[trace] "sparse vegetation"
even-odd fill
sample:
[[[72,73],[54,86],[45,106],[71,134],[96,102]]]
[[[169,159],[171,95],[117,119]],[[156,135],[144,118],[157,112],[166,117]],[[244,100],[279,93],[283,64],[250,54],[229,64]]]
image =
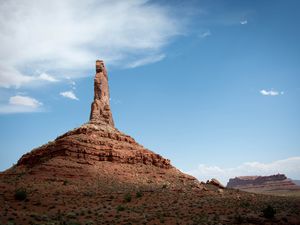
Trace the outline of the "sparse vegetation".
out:
[[[126,195],[125,193],[124,200],[126,202],[131,202],[132,199],[131,194],[127,193]]]
[[[23,201],[27,199],[27,192],[25,188],[20,188],[15,191],[15,195],[14,196],[16,200]]]
[[[125,207],[121,205],[118,205],[117,208],[118,213],[120,211],[124,211],[125,209]]]
[[[235,223],[240,224],[244,222],[244,218],[239,214],[236,214],[234,217],[234,219]]]
[[[276,211],[272,206],[268,205],[267,207],[262,210],[263,214],[264,217],[268,219],[270,219],[274,218],[274,217],[276,213]]]
[[[141,198],[143,195],[141,191],[137,191],[139,192],[136,192],[136,196],[137,198]]]

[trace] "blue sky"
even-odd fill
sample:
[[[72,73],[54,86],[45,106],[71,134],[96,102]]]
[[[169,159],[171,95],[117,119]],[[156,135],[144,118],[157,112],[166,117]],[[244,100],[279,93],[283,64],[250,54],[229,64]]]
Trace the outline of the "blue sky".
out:
[[[111,96],[111,107],[117,128],[132,136],[144,146],[170,159],[176,167],[197,177],[202,181],[215,176],[225,183],[229,177],[243,175],[267,175],[278,172],[285,173],[291,178],[300,179],[300,43],[299,1],[233,1],[141,1],[97,1],[91,0],[86,3],[77,3],[71,0],[63,1],[25,1],[16,0],[0,3],[0,138],[0,170],[4,170],[16,162],[21,155],[42,144],[87,121],[93,96],[94,63],[96,59],[104,59],[108,68]]]

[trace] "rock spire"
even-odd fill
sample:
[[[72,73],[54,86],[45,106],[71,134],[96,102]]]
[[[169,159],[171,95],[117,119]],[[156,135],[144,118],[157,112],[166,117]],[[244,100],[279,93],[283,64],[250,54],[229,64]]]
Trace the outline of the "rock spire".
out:
[[[101,60],[97,60],[96,63],[96,72],[94,80],[94,100],[91,106],[90,121],[90,123],[96,124],[109,125],[113,127],[114,127],[114,124],[112,114],[110,108],[110,98],[107,72],[103,61]]]

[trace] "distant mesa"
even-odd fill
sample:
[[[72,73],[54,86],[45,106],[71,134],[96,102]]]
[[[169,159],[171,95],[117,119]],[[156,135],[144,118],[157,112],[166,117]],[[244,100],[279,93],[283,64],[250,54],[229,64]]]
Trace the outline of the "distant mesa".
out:
[[[282,174],[275,174],[277,175],[263,176],[241,176],[229,179],[229,181],[227,184],[227,188],[232,188],[250,192],[272,194],[285,194],[285,192],[287,192],[300,191],[300,187],[295,184],[292,180],[286,177],[286,175]]]

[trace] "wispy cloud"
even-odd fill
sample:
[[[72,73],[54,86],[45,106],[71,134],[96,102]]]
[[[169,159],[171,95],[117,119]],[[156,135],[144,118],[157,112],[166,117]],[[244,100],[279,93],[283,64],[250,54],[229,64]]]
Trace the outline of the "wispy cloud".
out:
[[[194,170],[186,172],[196,177],[201,180],[205,181],[212,178],[216,178],[220,180],[223,184],[227,184],[229,178],[233,178],[237,176],[265,175],[270,175],[280,173],[284,173],[290,178],[296,179],[300,179],[300,157],[292,157],[286,159],[275,161],[269,163],[253,162],[247,162],[235,167],[224,168],[217,166],[212,166],[201,164]]]
[[[241,25],[245,25],[249,23],[248,22],[247,20],[241,20],[240,23]]]
[[[17,95],[9,98],[9,102],[6,104],[4,104],[0,105],[0,114],[20,113],[29,112],[36,112],[41,111],[41,107],[43,104],[34,98],[27,96]]]
[[[66,98],[68,98],[74,100],[79,100],[76,96],[74,92],[72,91],[68,91],[64,92],[60,92],[60,95]]]
[[[47,81],[52,82],[58,82],[58,80],[52,76],[44,72],[45,73],[40,74],[38,77],[38,79]]]
[[[278,92],[280,91],[269,90],[269,91],[264,89],[262,90],[260,90],[260,94],[264,95],[265,96],[275,96],[282,95],[285,93],[282,91]]]
[[[201,38],[205,38],[209,36],[211,36],[211,34],[210,30],[207,30],[207,31],[200,33],[199,36]]]
[[[0,63],[0,88],[9,88],[13,87],[15,88],[19,88],[22,86],[27,85],[40,84],[44,82],[58,82],[59,80],[48,74],[44,72],[38,75],[34,75],[30,76],[24,75],[19,71],[14,68],[10,68],[9,66],[5,65],[6,66],[1,65],[1,61]],[[0,56],[1,58],[1,54],[0,52]]]
[[[152,63],[160,61],[166,57],[164,54],[159,54],[161,55],[148,56],[135,61],[127,65],[126,67],[131,68],[133,68],[138,67],[143,65]]]
[[[68,0],[64,1],[56,0],[49,1],[43,0],[39,1],[31,0],[25,1],[19,0],[1,2],[0,7],[0,87],[19,87],[36,81],[38,77],[44,81],[53,82],[60,80],[67,74],[73,78],[77,76],[84,76],[82,70],[89,68],[94,64],[95,59],[99,58],[104,59],[106,63],[121,66],[132,65],[131,67],[140,66],[162,60],[164,55],[163,49],[173,37],[183,34],[183,21],[181,16],[177,16],[173,9],[147,0],[140,0],[124,1],[120,0],[112,1],[100,1],[94,0],[84,1]],[[35,70],[48,71],[37,77],[33,74]],[[48,75],[55,74],[55,76]]]
[[[16,96],[10,97],[9,102],[9,104],[14,105],[19,105],[26,106],[34,108],[38,108],[38,107],[43,104],[41,103],[37,100],[33,98],[26,96],[22,96],[18,95]]]

